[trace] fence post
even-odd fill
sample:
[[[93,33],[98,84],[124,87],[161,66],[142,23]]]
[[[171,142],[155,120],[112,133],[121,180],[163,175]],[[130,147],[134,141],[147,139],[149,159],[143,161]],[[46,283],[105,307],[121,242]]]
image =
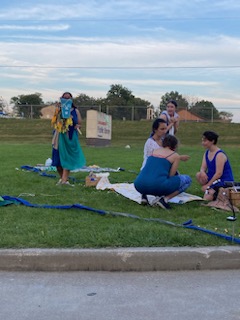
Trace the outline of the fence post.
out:
[[[134,106],[132,106],[132,113],[131,120],[134,121]]]

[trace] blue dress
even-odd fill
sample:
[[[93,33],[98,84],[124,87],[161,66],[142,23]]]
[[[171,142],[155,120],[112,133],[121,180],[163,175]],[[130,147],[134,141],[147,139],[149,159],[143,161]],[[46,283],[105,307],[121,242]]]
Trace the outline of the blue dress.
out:
[[[150,195],[161,196],[168,195],[178,190],[180,186],[180,177],[176,175],[170,177],[169,174],[172,164],[165,158],[161,158],[153,156],[149,156],[147,160],[146,164],[137,177],[134,182],[134,185],[137,191],[142,194],[146,194]]]
[[[223,150],[218,150],[214,156],[215,157],[211,160],[210,161],[208,157],[209,151],[208,149],[205,154],[205,158],[208,170],[207,168],[207,171],[208,181],[212,179],[212,178],[216,172],[216,156],[220,153],[224,153]],[[224,165],[222,177],[221,175],[220,180],[222,181],[216,186],[224,186],[224,182],[227,181],[234,181],[234,179],[231,166],[228,159],[227,160]]]
[[[78,133],[76,129],[74,129],[75,125],[78,123],[78,119],[75,107],[71,112],[73,124],[72,126],[69,126],[69,131],[63,133],[59,133],[58,144],[58,149],[53,148],[52,153],[52,165],[59,167],[59,166],[67,170],[73,170],[78,169],[82,167],[86,164],[86,161],[78,139]]]

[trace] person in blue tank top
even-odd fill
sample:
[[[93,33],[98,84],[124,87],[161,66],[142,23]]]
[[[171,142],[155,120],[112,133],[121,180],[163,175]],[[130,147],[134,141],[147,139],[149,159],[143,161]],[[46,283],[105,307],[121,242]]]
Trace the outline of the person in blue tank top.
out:
[[[206,150],[203,156],[202,162],[200,170],[196,175],[196,179],[202,187],[202,191],[204,192],[204,200],[215,200],[217,196],[218,190],[221,187],[228,187],[225,183],[226,181],[233,182],[234,180],[232,169],[228,158],[224,151],[220,149],[217,145],[218,139],[218,134],[213,131],[205,131],[202,136],[202,145]]]
[[[55,130],[54,131],[52,143],[52,165],[56,167],[60,177],[60,179],[57,183],[57,185],[66,185],[75,186],[69,183],[69,174],[71,170],[79,169],[86,164],[85,158],[82,150],[80,145],[78,136],[81,125],[81,116],[79,111],[76,107],[72,102],[73,97],[71,93],[65,92],[61,98],[66,102],[70,102],[69,112],[63,113],[64,104],[58,103],[55,110],[55,113],[52,119],[52,124]],[[67,114],[66,118],[63,116]]]
[[[164,209],[170,209],[168,202],[169,200],[185,190],[189,187],[191,183],[191,179],[189,176],[180,174],[176,175],[180,159],[180,155],[176,152],[178,141],[176,137],[171,135],[167,135],[164,139],[162,143],[162,148],[160,148],[153,150],[152,155],[149,156],[145,165],[142,169],[137,177],[134,182],[135,187],[138,192],[144,195],[152,195],[160,197],[156,203],[159,206]]]

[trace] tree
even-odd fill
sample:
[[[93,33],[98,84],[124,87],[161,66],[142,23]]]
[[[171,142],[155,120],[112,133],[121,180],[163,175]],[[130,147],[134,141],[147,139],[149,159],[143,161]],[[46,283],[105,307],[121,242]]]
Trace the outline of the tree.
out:
[[[107,94],[107,98],[97,98],[91,97],[83,93],[80,94],[73,99],[76,106],[81,108],[81,114],[82,118],[86,118],[86,113],[88,109],[96,109],[111,115],[116,119],[121,119],[125,118],[131,120],[139,120],[146,117],[147,107],[151,106],[150,102],[134,96],[130,90],[126,88],[121,85],[111,85],[110,89]]]
[[[219,114],[220,119],[224,120],[222,121],[231,122],[232,120],[233,114],[231,112],[221,111]]]
[[[86,116],[87,109],[92,109],[96,108],[98,109],[99,104],[99,100],[89,96],[83,93],[82,93],[73,99],[74,103],[78,108],[79,105],[80,109],[81,115],[83,119],[87,117]],[[85,107],[87,108],[82,108],[81,110],[81,107]]]
[[[111,85],[110,89],[107,94],[107,100],[113,105],[128,105],[128,103],[135,97],[131,94],[133,93],[128,89],[119,84],[114,84],[116,85]]]
[[[7,111],[7,104],[5,100],[0,96],[0,112],[4,112],[3,113]]]
[[[119,84],[114,84],[116,85],[111,85],[109,91],[107,92],[107,96],[105,100],[106,104],[106,106],[108,109],[110,114],[112,115],[113,119],[121,119],[125,118],[127,119],[131,119],[131,113],[129,108],[126,108],[129,104],[132,98],[134,98],[131,91],[125,87]]]
[[[204,119],[211,120],[215,119],[216,120],[220,119],[219,113],[217,109],[215,107],[212,102],[203,100],[196,102],[195,105],[192,106],[189,111],[195,114]]]
[[[105,104],[108,109],[110,114],[116,119],[122,119],[124,118],[130,120],[139,120],[146,117],[147,107],[151,106],[150,102],[134,96],[131,90],[119,84],[115,84],[110,86],[110,90],[108,91],[107,96],[105,100]]]
[[[21,116],[23,116],[27,118],[40,118],[41,114],[41,110],[44,104],[43,99],[42,101],[41,93],[33,93],[35,94],[25,95],[20,95],[16,97],[12,97],[10,101],[10,103],[14,103],[14,109],[15,113]]]
[[[183,109],[187,109],[189,108],[189,104],[186,98],[185,98],[180,94],[176,91],[172,91],[169,93],[164,93],[166,94],[162,96],[161,99],[159,107],[160,111],[161,112],[166,109],[167,102],[171,100],[175,100],[176,101],[178,105],[178,109],[185,108]]]

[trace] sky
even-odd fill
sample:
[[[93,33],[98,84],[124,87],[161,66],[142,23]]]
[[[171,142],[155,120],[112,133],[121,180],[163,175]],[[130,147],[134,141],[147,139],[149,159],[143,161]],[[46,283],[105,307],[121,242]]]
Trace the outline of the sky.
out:
[[[240,6],[240,0],[173,0],[169,1],[157,0],[96,0],[45,0],[41,1],[13,0],[1,0],[0,23],[0,95],[9,105],[11,97],[28,94],[41,93],[44,102],[57,101],[64,91],[70,91],[74,96],[84,94],[96,98],[105,98],[112,84],[120,84],[130,90],[134,96],[147,100],[157,108],[163,95],[175,90],[186,97],[190,103],[202,100],[211,101],[218,110],[233,113],[233,122],[240,122]]]

